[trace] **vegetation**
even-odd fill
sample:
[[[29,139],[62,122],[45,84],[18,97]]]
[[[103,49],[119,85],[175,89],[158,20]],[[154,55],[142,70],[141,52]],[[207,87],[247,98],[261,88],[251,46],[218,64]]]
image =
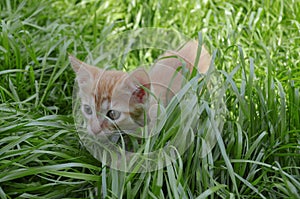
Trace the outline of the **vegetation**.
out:
[[[271,0],[257,1],[231,0],[181,1],[137,0],[116,2],[112,0],[101,1],[93,0],[51,0],[47,1],[29,0],[2,0],[0,4],[1,25],[0,40],[0,198],[97,198],[97,191],[100,198],[265,198],[300,198],[300,96],[299,91],[300,61],[300,2],[296,0]],[[126,173],[110,169],[97,160],[82,146],[76,131],[72,114],[72,94],[75,75],[73,73],[67,57],[69,52],[83,59],[101,42],[110,35],[143,27],[155,27],[172,28],[192,38],[197,38],[199,30],[213,57],[214,73],[218,74],[218,80],[224,92],[224,100],[226,111],[223,116],[224,124],[212,152],[201,157],[200,150],[204,143],[202,135],[197,134],[193,143],[177,160],[163,169],[145,173]],[[210,126],[203,122],[194,132],[208,132]],[[208,97],[199,93],[198,102],[210,102]],[[202,118],[212,112],[196,113]],[[204,88],[206,84],[204,80],[196,83]],[[127,61],[134,65],[136,57]]]

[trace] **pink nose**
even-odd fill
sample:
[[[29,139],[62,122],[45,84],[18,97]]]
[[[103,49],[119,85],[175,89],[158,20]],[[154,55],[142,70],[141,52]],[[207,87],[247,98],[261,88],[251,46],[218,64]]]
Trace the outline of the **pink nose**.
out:
[[[93,119],[89,120],[89,123],[88,121],[89,126],[88,127],[91,134],[95,134],[96,135],[102,132],[102,131],[106,131],[109,130],[110,126],[108,120],[104,119],[102,119],[96,118],[98,119]]]
[[[92,133],[96,135],[100,133],[101,132],[101,128],[97,128],[93,127],[91,129]]]
[[[95,134],[95,135],[99,134],[102,130],[102,129],[98,121],[95,121],[91,120],[90,119],[88,128],[91,134]]]

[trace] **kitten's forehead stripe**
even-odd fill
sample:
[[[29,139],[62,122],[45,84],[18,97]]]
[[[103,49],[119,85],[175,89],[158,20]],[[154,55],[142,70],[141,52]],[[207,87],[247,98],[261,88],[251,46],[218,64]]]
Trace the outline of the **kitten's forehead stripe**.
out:
[[[109,103],[108,99],[104,99],[102,103],[101,109],[104,110],[108,110],[110,106],[110,101]]]
[[[113,91],[116,86],[126,75],[126,73],[121,71],[105,71],[99,74],[98,73],[97,81],[95,81],[95,86],[94,97],[97,111],[98,110],[104,110],[109,108],[111,102],[111,98],[113,94]]]

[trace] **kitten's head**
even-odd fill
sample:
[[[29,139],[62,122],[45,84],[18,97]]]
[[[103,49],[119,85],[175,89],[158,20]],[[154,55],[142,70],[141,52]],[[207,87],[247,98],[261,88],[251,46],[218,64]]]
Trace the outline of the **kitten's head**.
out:
[[[89,133],[97,135],[109,135],[116,131],[135,131],[136,129],[145,125],[145,113],[147,113],[149,97],[150,81],[148,74],[144,69],[137,69],[129,74],[125,72],[104,70],[84,63],[72,56],[69,56],[72,67],[75,72],[79,88],[79,96],[81,100],[81,106],[82,112],[87,122],[87,129]]]

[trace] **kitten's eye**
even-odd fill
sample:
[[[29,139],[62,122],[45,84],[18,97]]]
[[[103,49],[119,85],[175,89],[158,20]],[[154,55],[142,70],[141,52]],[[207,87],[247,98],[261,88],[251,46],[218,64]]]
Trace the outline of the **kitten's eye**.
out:
[[[118,111],[114,110],[110,110],[108,111],[106,116],[112,120],[116,120],[120,117],[121,113]]]
[[[92,113],[92,110],[90,106],[88,105],[84,105],[84,107],[83,108],[85,113],[89,115],[93,114]]]

